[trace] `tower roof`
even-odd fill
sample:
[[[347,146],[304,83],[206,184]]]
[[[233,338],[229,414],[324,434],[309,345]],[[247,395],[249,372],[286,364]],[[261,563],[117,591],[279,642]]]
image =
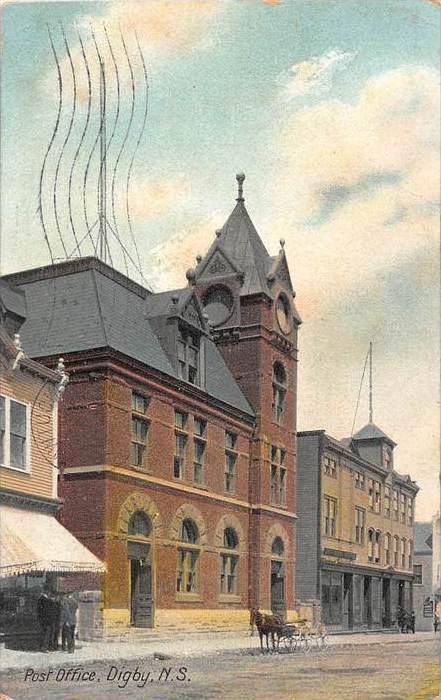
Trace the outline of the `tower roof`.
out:
[[[242,173],[236,176],[239,185],[239,194],[237,198],[237,203],[223,227],[216,232],[217,237],[196,271],[196,277],[199,271],[203,269],[205,260],[209,259],[216,248],[221,248],[230,260],[244,276],[241,292],[241,296],[253,294],[264,293],[271,297],[271,292],[268,285],[267,276],[273,262],[252,221],[245,206],[242,190],[242,185],[245,177]]]
[[[397,444],[377,426],[371,422],[367,424],[356,433],[352,436],[352,440],[365,440],[378,439],[386,441],[393,446]]]

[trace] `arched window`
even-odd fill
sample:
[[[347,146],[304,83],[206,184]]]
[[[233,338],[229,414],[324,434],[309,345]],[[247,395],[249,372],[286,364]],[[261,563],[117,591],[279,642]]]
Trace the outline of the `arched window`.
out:
[[[284,545],[283,541],[281,537],[277,536],[278,537],[275,537],[272,543],[271,551],[274,556],[282,557],[284,554]]]
[[[198,585],[198,567],[200,548],[198,545],[199,539],[199,534],[198,529],[194,521],[189,518],[185,518],[182,522],[180,537],[183,544],[177,548],[177,582],[176,586],[177,592],[184,593],[196,593]]]
[[[399,540],[398,536],[394,536],[394,557],[393,562],[396,567],[398,566],[398,556],[399,544]]]
[[[390,560],[391,552],[390,554],[391,544],[391,535],[387,532],[384,537],[383,543],[384,555],[384,561],[385,565],[390,565],[391,561]]]
[[[142,511],[136,511],[131,517],[128,524],[128,535],[134,536],[138,536],[149,537],[151,533],[151,522],[149,517]]]
[[[401,541],[400,556],[400,562],[401,568],[405,568],[406,566],[406,560],[405,562],[406,556],[406,539],[402,537]]]
[[[413,542],[414,541],[410,540],[408,542],[408,568],[411,569],[412,569],[413,557]]]
[[[225,548],[233,549],[237,548],[239,542],[237,534],[233,527],[226,527],[224,533],[223,544]]]
[[[374,546],[375,534],[373,529],[369,529],[368,532],[368,559],[369,561],[373,561],[374,557]]]
[[[181,533],[181,540],[186,543],[197,544],[198,540],[198,530],[195,522],[191,519],[188,518],[183,520],[182,524]]]
[[[276,361],[273,366],[273,375],[272,379],[273,391],[273,401],[272,405],[273,409],[273,418],[276,423],[281,424],[283,418],[285,398],[287,387],[287,378],[285,369],[280,362]]]
[[[237,591],[237,571],[239,559],[237,553],[221,552],[220,557],[220,594],[235,594]],[[223,545],[224,548],[230,550],[236,550],[239,544],[239,539],[234,528],[230,527],[224,528]]]

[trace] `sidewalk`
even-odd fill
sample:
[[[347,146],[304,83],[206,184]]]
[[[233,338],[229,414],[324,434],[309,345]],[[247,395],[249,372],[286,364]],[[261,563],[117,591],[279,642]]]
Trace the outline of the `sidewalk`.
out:
[[[126,660],[154,657],[168,659],[168,658],[215,655],[233,651],[246,653],[252,650],[257,651],[259,647],[259,638],[256,632],[252,638],[248,632],[210,633],[187,636],[187,637],[176,635],[174,639],[163,640],[159,638],[136,643],[125,642],[119,643],[91,642],[78,642],[74,655],[59,651],[46,653],[0,649],[0,673],[28,668],[42,669],[85,665],[92,662]],[[331,635],[327,637],[328,647],[338,647],[411,643],[434,640],[434,634],[430,632],[418,632],[414,634],[382,633]],[[309,653],[320,653],[313,651]]]

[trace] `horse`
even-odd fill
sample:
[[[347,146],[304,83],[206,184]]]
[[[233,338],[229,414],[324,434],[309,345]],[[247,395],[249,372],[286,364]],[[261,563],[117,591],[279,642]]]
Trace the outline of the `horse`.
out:
[[[279,616],[261,613],[257,608],[251,608],[250,613],[250,617],[251,637],[253,633],[254,624],[255,624],[259,634],[261,650],[264,653],[263,640],[264,635],[266,639],[266,648],[269,653],[269,645],[268,638],[271,634],[272,650],[276,649],[275,639],[277,636],[277,649],[278,649],[280,637],[281,636],[283,621],[278,617]]]

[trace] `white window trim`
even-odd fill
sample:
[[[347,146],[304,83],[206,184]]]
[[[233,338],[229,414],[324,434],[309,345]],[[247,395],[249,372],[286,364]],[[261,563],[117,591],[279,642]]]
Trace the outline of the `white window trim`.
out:
[[[5,463],[0,463],[0,467],[23,474],[31,474],[31,451],[30,447],[31,443],[31,432],[30,428],[31,412],[31,405],[16,398],[2,393],[1,395],[5,400],[5,440],[4,447]],[[10,402],[13,401],[26,407],[26,440],[25,463],[25,468],[16,467],[10,464],[10,436]]]

